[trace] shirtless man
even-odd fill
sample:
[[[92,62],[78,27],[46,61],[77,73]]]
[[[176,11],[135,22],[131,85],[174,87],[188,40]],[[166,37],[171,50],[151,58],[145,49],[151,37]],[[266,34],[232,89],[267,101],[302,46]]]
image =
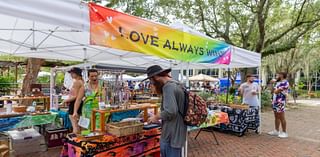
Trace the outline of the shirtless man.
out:
[[[68,113],[69,113],[69,117],[71,121],[73,129],[73,133],[78,134],[80,133],[80,128],[78,124],[79,118],[81,114],[82,110],[82,104],[83,104],[82,100],[84,96],[84,82],[82,78],[82,70],[79,68],[75,67],[68,71],[70,73],[73,80],[73,84],[70,93],[69,98],[63,101],[62,104],[68,104],[69,108]]]

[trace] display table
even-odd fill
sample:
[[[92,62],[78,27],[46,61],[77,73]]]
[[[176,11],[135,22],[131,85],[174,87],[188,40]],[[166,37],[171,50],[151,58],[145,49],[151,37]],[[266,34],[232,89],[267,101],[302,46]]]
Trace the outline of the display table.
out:
[[[133,110],[142,110],[144,113],[144,121],[146,122],[148,119],[148,109],[154,109],[154,114],[156,115],[158,112],[159,105],[154,105],[150,104],[150,105],[139,106],[131,107],[127,109],[123,109],[107,110],[99,110],[93,109],[92,111],[91,122],[91,132],[95,132],[96,130],[96,113],[99,113],[101,118],[100,122],[100,126],[101,126],[99,131],[104,132],[106,131],[106,126],[105,128],[106,120],[106,115],[108,115],[112,113],[128,111]]]
[[[48,96],[40,96],[36,97],[0,97],[0,101],[6,101],[8,100],[13,101],[28,100],[43,100],[44,107],[46,111],[49,111],[50,109],[50,97]]]
[[[79,136],[71,138],[71,137],[67,138],[61,153],[60,157],[78,157],[82,156],[91,157],[93,156],[98,157],[129,157],[133,156],[140,157],[148,155],[161,156],[159,155],[160,149],[160,131],[157,127],[156,129],[144,130],[142,134],[138,134],[127,136],[121,137],[117,137],[110,135],[105,135],[92,138],[86,138]]]
[[[218,111],[210,110],[209,110],[206,122],[205,122],[198,127],[190,127],[189,125],[188,130],[188,131],[197,130],[202,128],[206,128],[218,125],[219,124],[228,124],[229,122],[229,118],[227,113]]]
[[[244,135],[245,132],[249,129],[255,130],[258,134],[259,122],[259,109],[257,108],[248,108],[250,107],[244,108],[236,108],[226,107],[222,107],[221,110],[222,111],[228,114],[230,123],[227,125],[221,125],[220,129],[221,128],[223,130],[232,131],[236,133],[240,136]]]
[[[48,113],[50,114],[34,115],[23,115],[15,117],[4,118],[0,118],[0,131],[7,131],[13,129],[27,127],[31,127],[31,126],[48,124],[53,123],[59,126],[60,124],[59,119],[57,115],[59,115],[56,113]]]
[[[228,124],[229,122],[228,114],[224,112],[217,111],[211,110],[209,110],[206,122],[204,122],[201,126],[197,127],[188,127],[188,131],[198,130],[198,132],[196,136],[195,137],[196,140],[197,138],[201,132],[205,129],[209,129],[207,128],[212,127],[221,124]],[[219,145],[219,143],[217,139],[213,130],[212,129],[208,130],[211,132],[214,138],[216,143]]]

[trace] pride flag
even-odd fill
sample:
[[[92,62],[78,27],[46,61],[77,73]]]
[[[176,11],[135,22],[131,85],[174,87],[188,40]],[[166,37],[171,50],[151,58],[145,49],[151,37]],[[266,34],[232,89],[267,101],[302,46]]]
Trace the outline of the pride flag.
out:
[[[229,64],[231,60],[231,46],[223,42],[195,35],[171,28],[165,25],[153,22],[129,15],[107,8],[97,5],[93,3],[89,3],[90,21],[90,43],[93,45],[98,45],[123,50],[141,53],[148,55],[159,56],[157,57],[182,61],[186,62],[207,63],[225,64]]]

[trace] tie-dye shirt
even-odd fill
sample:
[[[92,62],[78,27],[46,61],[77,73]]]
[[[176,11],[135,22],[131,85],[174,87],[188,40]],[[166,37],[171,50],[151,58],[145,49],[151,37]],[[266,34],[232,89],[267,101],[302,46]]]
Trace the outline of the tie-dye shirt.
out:
[[[282,80],[284,81],[277,82],[274,88],[274,90],[280,89],[281,91],[280,93],[276,94],[274,92],[273,97],[273,104],[285,104],[286,102],[286,100],[288,92],[289,86],[289,82],[286,80]]]

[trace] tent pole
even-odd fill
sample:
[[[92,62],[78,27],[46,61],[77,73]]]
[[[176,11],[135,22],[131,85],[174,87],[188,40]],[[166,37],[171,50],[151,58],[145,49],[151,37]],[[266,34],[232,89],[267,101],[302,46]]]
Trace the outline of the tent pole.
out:
[[[230,68],[228,68],[228,73],[227,86],[226,100],[226,104],[228,104],[229,93],[230,81]]]
[[[262,121],[261,118],[261,102],[262,98],[261,100],[262,93],[260,92],[262,92],[261,87],[261,82],[262,84],[261,80],[262,82],[261,75],[262,77],[261,69],[262,71],[261,66],[258,67],[258,71],[259,75],[258,73],[259,77],[259,89],[258,87],[259,93],[259,102],[260,100],[259,109],[259,128],[258,129],[260,135],[261,133],[261,129],[262,131],[261,125],[262,127],[261,123]]]
[[[15,94],[17,94],[18,84],[18,63],[15,63],[15,88],[16,86]]]
[[[187,69],[186,73],[187,77],[186,75],[186,86],[189,90],[189,73],[190,75],[189,71],[190,71],[189,67],[189,63],[188,61],[187,66],[186,71]]]
[[[51,68],[50,73],[51,73],[50,78],[50,109],[53,109],[54,106],[53,101],[53,94],[57,94],[53,92],[54,88],[55,80],[54,81],[54,76],[56,72],[56,69],[55,68]]]

